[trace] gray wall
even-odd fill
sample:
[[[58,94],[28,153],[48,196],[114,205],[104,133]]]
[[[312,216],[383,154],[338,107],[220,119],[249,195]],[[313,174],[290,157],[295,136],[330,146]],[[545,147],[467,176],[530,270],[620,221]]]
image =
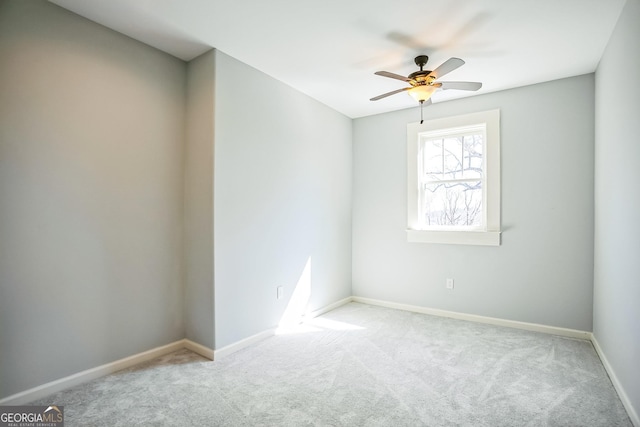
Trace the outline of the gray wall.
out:
[[[285,85],[216,50],[216,73],[214,222],[216,349],[278,325],[309,259],[311,266],[311,294],[308,307],[316,309],[351,295],[351,138],[351,120]],[[284,299],[276,300],[276,286],[284,286]]]
[[[592,74],[572,78],[469,98],[435,104],[425,109],[426,119],[437,118],[499,108],[501,113],[502,217],[502,245],[498,247],[406,243],[406,123],[419,120],[419,107],[391,113],[354,120],[353,292],[358,296],[460,312],[590,331],[592,326],[593,258],[593,208],[594,78]],[[445,289],[446,277],[455,279],[455,288],[452,292]]]
[[[596,72],[595,210],[594,334],[635,410],[636,422],[640,413],[640,372],[638,368],[640,359],[640,248],[640,169],[637,164],[640,157],[640,83],[637,78],[640,67],[640,52],[637,47],[640,36],[640,1],[628,0],[619,21]]]
[[[214,286],[213,249],[213,202],[214,108],[215,54],[212,50],[187,63],[187,113],[184,174],[185,174],[184,248],[185,272],[185,320],[186,338],[210,348],[214,348],[214,329],[213,290]]]
[[[24,1],[0,2],[0,242],[0,396],[6,396],[99,365],[183,338],[182,255],[183,160],[185,63],[46,2]]]

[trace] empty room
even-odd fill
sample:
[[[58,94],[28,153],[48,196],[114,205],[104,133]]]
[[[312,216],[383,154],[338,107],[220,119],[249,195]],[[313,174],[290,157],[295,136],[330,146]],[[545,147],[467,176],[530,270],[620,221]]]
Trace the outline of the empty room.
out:
[[[128,426],[623,426],[640,427],[640,170],[636,163],[640,156],[640,0],[522,0],[348,1],[0,0],[0,425]]]

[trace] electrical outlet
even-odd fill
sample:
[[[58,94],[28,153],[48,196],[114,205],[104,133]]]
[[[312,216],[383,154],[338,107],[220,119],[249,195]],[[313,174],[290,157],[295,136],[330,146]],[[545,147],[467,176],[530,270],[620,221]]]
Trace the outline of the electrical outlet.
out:
[[[283,286],[278,286],[277,289],[277,300],[282,299],[284,291]]]
[[[453,290],[454,288],[454,280],[452,278],[448,278],[447,280],[446,278],[446,289]]]

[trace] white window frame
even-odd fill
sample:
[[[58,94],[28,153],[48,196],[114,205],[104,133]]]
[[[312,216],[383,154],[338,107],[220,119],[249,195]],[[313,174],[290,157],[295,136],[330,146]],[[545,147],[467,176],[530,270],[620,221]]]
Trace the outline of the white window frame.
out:
[[[500,109],[486,111],[426,121],[422,124],[416,123],[407,124],[407,219],[408,223],[407,234],[407,242],[479,245],[499,246],[501,242],[500,209]],[[484,226],[479,228],[475,227],[467,229],[439,229],[421,226],[418,216],[419,208],[419,197],[418,178],[419,162],[418,157],[421,134],[430,133],[449,129],[475,126],[485,124],[486,134],[483,156],[484,168],[483,194]]]

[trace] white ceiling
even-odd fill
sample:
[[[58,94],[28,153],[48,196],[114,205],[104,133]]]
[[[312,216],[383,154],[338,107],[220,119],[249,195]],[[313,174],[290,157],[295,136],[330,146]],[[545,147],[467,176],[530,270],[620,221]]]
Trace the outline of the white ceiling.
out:
[[[182,59],[189,60],[213,47],[289,85],[350,117],[354,118],[415,106],[415,102],[404,92],[375,102],[368,101],[372,96],[403,87],[403,82],[373,75],[374,71],[383,70],[405,75],[418,69],[412,59],[419,54],[427,54],[431,58],[426,69],[432,69],[450,57],[460,57],[467,63],[441,80],[450,81],[468,80],[483,82],[483,88],[479,92],[439,91],[433,97],[434,102],[532,84],[591,72],[595,70],[626,0],[321,0],[50,0],[56,4]]]

